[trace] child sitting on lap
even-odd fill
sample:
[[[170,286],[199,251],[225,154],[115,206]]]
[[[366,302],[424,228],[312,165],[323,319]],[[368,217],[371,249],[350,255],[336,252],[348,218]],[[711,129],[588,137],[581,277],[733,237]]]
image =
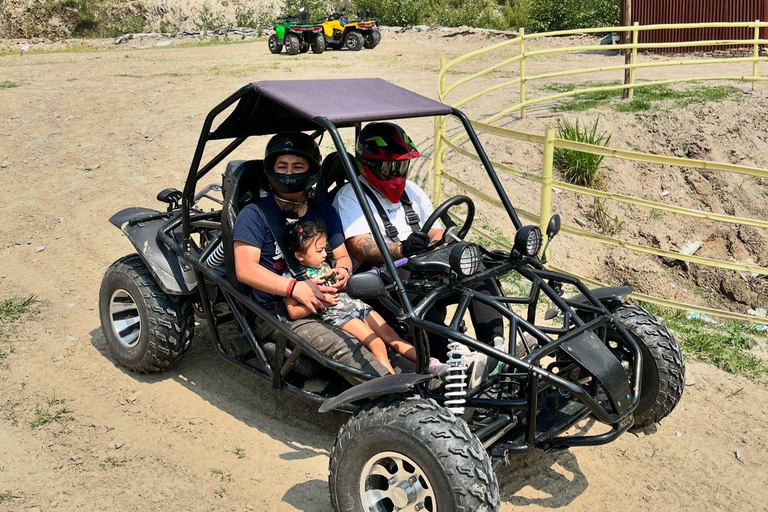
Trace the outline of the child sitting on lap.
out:
[[[330,304],[325,311],[318,314],[322,320],[351,334],[368,348],[375,358],[392,373],[395,373],[387,357],[387,347],[416,363],[416,352],[413,346],[400,338],[378,313],[362,301],[352,298],[344,292],[325,296]],[[321,278],[334,279],[326,276],[332,271],[326,260],[326,234],[319,224],[312,222],[302,222],[286,228],[286,250],[293,252],[297,260],[307,268],[307,276],[311,279]],[[293,319],[303,318],[312,314],[295,299],[288,297],[285,301],[289,316]],[[440,375],[449,367],[434,358],[430,358],[428,370],[431,374]]]

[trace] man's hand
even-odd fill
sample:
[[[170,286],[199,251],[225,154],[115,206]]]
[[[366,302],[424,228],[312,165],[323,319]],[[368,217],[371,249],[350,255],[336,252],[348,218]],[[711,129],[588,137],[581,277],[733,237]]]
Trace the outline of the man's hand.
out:
[[[408,257],[425,252],[429,244],[430,240],[429,236],[426,234],[418,231],[410,234],[402,244],[402,252],[403,256]]]
[[[333,287],[325,286],[318,286],[323,280],[309,280],[305,281],[298,281],[294,287],[292,297],[298,302],[309,310],[313,315],[326,309],[325,298],[325,293],[333,293],[336,291]]]

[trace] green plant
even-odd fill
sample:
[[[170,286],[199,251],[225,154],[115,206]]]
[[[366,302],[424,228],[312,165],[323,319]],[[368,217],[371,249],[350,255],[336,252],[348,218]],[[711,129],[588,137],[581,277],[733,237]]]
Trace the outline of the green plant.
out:
[[[429,18],[430,24],[453,27],[465,25],[498,29],[504,29],[509,27],[502,15],[498,12],[496,3],[492,0],[431,0],[429,10],[430,14]]]
[[[3,504],[4,502],[8,502],[14,499],[20,498],[20,496],[14,494],[14,493],[10,491],[6,491],[4,492],[0,492],[0,504]]]
[[[0,82],[0,89],[8,88],[12,88],[19,87],[21,83],[10,81],[4,81]]]
[[[238,459],[242,459],[246,457],[246,453],[245,449],[238,447],[237,446],[234,450],[234,454],[236,455]]]
[[[282,15],[288,15],[297,16],[301,7],[309,14],[310,20],[315,21],[323,20],[327,16],[328,10],[328,5],[326,1],[322,0],[283,0]]]
[[[205,32],[208,31],[212,31],[227,25],[227,21],[224,15],[220,12],[214,12],[213,8],[206,1],[199,10],[197,17],[194,21],[195,26],[200,30]]]
[[[117,467],[121,467],[126,461],[125,459],[121,461],[113,456],[108,456],[104,461],[99,464],[102,469],[107,469],[107,468],[111,469]]]
[[[20,404],[17,402],[7,402],[0,408],[3,412],[3,416],[4,420],[10,422],[14,426],[18,426],[18,418],[16,414],[15,409]]]
[[[503,6],[502,11],[507,26],[517,29],[521,27],[529,27],[530,25],[532,5],[532,0],[508,0],[507,4]]]
[[[583,28],[590,28],[620,25],[620,0],[530,0],[529,13],[529,28],[536,32],[564,30]]]
[[[598,170],[604,156],[561,148],[554,148],[554,165],[562,171],[565,180],[576,185],[586,186],[592,188],[596,187],[599,181]],[[605,132],[598,134],[599,116],[590,128],[581,128],[578,119],[574,125],[566,119],[558,120],[557,129],[557,138],[599,146],[605,146],[610,142],[611,136]]]
[[[357,0],[356,5],[359,9],[368,9],[383,25],[407,26],[411,26],[419,24],[425,19],[425,15],[430,9],[430,0]]]
[[[65,399],[59,399],[54,396],[54,397],[47,400],[47,406],[44,407],[40,405],[37,406],[34,412],[34,419],[30,423],[31,428],[35,429],[44,426],[53,422],[62,423],[73,419],[67,414],[70,412],[65,405]],[[50,409],[54,407],[53,411]]]
[[[4,339],[15,327],[20,322],[32,318],[38,314],[43,303],[42,301],[38,300],[36,295],[30,295],[26,297],[11,297],[0,302],[0,341],[4,341]]]

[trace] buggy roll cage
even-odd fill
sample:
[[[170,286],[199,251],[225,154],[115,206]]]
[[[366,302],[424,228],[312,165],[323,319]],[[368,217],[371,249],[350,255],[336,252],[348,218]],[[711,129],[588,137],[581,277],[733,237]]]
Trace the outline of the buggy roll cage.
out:
[[[504,453],[526,451],[544,443],[535,436],[539,393],[550,386],[578,399],[584,406],[553,434],[558,434],[591,413],[600,421],[613,426],[613,430],[599,435],[546,438],[546,445],[559,447],[604,444],[619,436],[632,425],[631,413],[639,403],[642,381],[642,354],[631,334],[616,321],[598,296],[577,279],[545,269],[537,258],[516,259],[496,254],[497,263],[474,275],[447,283],[435,283],[414,307],[409,298],[407,284],[400,278],[380,230],[372,229],[372,235],[384,259],[384,266],[391,281],[386,290],[396,293],[400,305],[386,296],[381,302],[415,333],[422,331],[436,333],[507,364],[516,371],[512,378],[528,382],[527,398],[511,400],[481,398],[477,395],[494,384],[493,379],[466,396],[466,405],[510,411],[477,432],[486,449],[515,426],[514,412],[526,411],[528,419],[524,445],[507,445]],[[349,180],[369,225],[376,226],[376,221],[339,133],[338,127],[354,127],[359,131],[362,122],[378,120],[451,114],[461,122],[513,225],[519,230],[522,224],[467,117],[460,111],[380,80],[318,80],[311,83],[335,82],[332,86],[369,86],[377,93],[390,92],[396,96],[404,91],[418,99],[412,109],[364,111],[362,115],[339,114],[332,106],[325,105],[332,115],[312,115],[305,104],[291,105],[289,91],[281,96],[272,85],[278,83],[288,88],[302,81],[253,83],[241,88],[210,111],[205,120],[184,187],[181,206],[158,231],[158,237],[178,255],[183,268],[194,270],[209,328],[221,356],[284,389],[322,406],[321,411],[336,408],[353,412],[352,401],[376,395],[354,396],[355,387],[331,399],[307,392],[283,379],[303,353],[309,354],[323,366],[367,381],[378,377],[328,358],[282,323],[275,315],[258,305],[219,273],[203,263],[208,252],[196,247],[191,235],[196,228],[209,228],[220,212],[200,212],[194,209],[196,183],[252,135],[265,135],[285,130],[329,132],[344,166]],[[631,382],[627,383],[627,374],[618,375],[600,367],[601,361],[577,360],[593,377],[589,392],[579,382],[572,382],[552,371],[564,365],[557,361],[544,368],[534,364],[562,349],[573,355],[576,343],[593,343],[600,340],[590,331],[606,328],[609,323],[625,341],[633,356]],[[459,324],[472,301],[480,301],[492,307],[510,322],[510,348],[519,334],[529,354],[518,358],[459,332]],[[532,284],[528,297],[486,296],[470,288],[473,283],[515,270]],[[223,348],[218,326],[233,319],[240,325],[262,368],[246,362],[246,356],[233,356]],[[448,326],[427,321],[422,317],[437,299],[450,295],[459,296],[458,307]],[[536,327],[536,305],[541,293],[545,294],[563,314],[563,327]],[[264,324],[282,334],[277,343],[274,366],[258,342],[256,333]],[[417,335],[412,340],[418,350],[417,372],[426,373],[429,353],[426,335]],[[210,282],[216,284],[229,306],[229,313],[216,314],[212,307]],[[595,375],[611,380],[616,393],[609,393],[610,405],[606,407],[596,396],[599,384]],[[208,141],[234,139],[202,167],[202,158]],[[560,296],[562,284],[574,285],[583,296],[578,300],[570,300]],[[398,392],[404,392],[426,378],[422,374],[406,378]],[[236,108],[214,131],[210,131],[216,117],[236,103]],[[542,343],[532,351],[522,336],[523,331]],[[523,318],[512,310],[511,304],[528,306],[527,317]],[[591,321],[584,321],[574,309],[595,315]],[[257,316],[257,325],[252,327],[244,308]],[[289,340],[295,347],[286,359],[285,350]],[[337,99],[350,103],[347,89]],[[331,104],[337,97],[319,99]],[[486,256],[493,257],[494,253],[483,251]]]

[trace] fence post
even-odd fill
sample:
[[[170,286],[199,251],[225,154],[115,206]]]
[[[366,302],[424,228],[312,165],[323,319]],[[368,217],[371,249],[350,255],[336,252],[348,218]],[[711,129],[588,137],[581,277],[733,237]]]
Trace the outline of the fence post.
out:
[[[639,22],[634,22],[633,27],[632,44],[633,44],[631,57],[630,80],[630,86],[633,86],[629,89],[628,98],[630,101],[633,100],[634,94],[634,89],[636,70],[635,66],[637,61],[637,57],[638,31]]]
[[[753,55],[754,60],[753,63],[753,70],[752,91],[756,91],[756,86],[758,75],[759,44],[760,34],[760,28],[759,26],[760,20],[755,20],[754,44]]]
[[[521,118],[525,118],[526,111],[525,107],[526,99],[526,86],[525,82],[526,78],[525,53],[525,31],[524,27],[520,27],[519,32],[520,43],[519,50],[521,56],[520,63],[520,99],[522,107],[520,111]]]
[[[555,139],[555,132],[552,128],[548,128],[545,133],[544,156],[542,176],[540,219],[539,225],[544,238],[542,244],[546,244],[546,230],[549,220],[551,205],[553,174],[554,147]]]
[[[443,129],[445,121],[443,116],[436,116],[435,121],[433,161],[433,178],[432,201],[435,206],[441,204],[441,189],[442,167],[442,143]],[[440,79],[438,85],[438,97],[444,102],[445,79],[444,74]],[[440,73],[445,67],[445,57],[440,58]]]

